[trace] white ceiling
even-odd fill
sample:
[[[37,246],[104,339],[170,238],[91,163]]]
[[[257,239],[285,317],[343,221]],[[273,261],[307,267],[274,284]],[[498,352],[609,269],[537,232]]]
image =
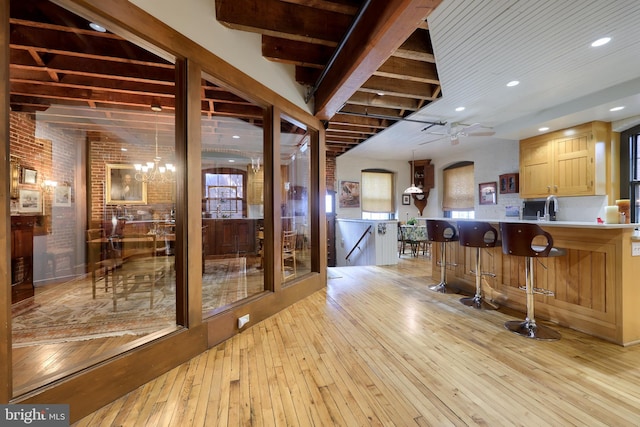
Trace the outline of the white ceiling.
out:
[[[501,139],[517,140],[539,134],[538,127],[547,126],[551,131],[594,120],[613,121],[615,129],[619,131],[640,123],[640,0],[444,0],[428,19],[433,47],[442,88],[442,98],[409,117],[410,121],[399,122],[343,155],[396,160],[410,159],[415,149],[416,158],[441,157],[448,150],[463,150]],[[491,137],[462,137],[458,145],[452,146],[447,138],[420,131],[427,125],[419,121],[477,123],[493,128],[495,135]],[[597,48],[589,46],[594,40],[605,36],[613,39],[607,44]],[[510,88],[505,85],[512,80],[518,80],[521,84]],[[610,107],[625,106],[620,112],[609,112]],[[428,131],[442,132],[444,128],[434,127]],[[459,105],[466,108],[461,112],[454,111]]]

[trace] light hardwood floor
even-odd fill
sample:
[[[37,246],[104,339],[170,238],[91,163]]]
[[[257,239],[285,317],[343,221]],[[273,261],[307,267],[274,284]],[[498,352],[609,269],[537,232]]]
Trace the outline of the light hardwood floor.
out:
[[[506,310],[480,311],[460,304],[458,295],[443,295],[428,291],[430,271],[426,258],[405,256],[397,266],[333,268],[327,288],[269,318],[77,422],[77,426],[267,426],[474,425],[499,426],[640,426],[640,346],[625,348],[556,326],[563,338],[556,342],[540,342],[519,337],[503,328],[504,321],[523,316]]]

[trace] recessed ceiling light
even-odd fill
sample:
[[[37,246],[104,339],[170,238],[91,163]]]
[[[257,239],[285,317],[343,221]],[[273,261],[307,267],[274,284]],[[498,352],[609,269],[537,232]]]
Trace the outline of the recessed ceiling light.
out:
[[[609,110],[610,111],[612,112],[619,111],[625,108],[624,106],[616,106],[618,107],[614,107]]]
[[[604,37],[595,41],[590,45],[593,47],[598,47],[606,44],[611,41],[611,38],[609,37]]]
[[[123,147],[122,146],[121,151],[124,152],[128,151],[128,149]]]
[[[377,95],[379,96],[383,96],[386,94],[383,92],[377,92]]]
[[[549,127],[542,127],[538,129],[538,131],[543,132],[549,130]]]
[[[97,23],[91,22],[89,25],[93,30],[104,33],[106,32],[106,29]]]
[[[507,87],[513,87],[519,85],[520,82],[516,80],[512,80],[514,81],[511,81],[507,83]]]
[[[234,159],[230,159],[229,158],[228,162],[232,163],[236,161]]]
[[[233,135],[232,138],[235,139],[239,139],[240,138],[239,135]]]
[[[455,110],[455,111],[460,112],[465,110],[465,107],[457,107]]]

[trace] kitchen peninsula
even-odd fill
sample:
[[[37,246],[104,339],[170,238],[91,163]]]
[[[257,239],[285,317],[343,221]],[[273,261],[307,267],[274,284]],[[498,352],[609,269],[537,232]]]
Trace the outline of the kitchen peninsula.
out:
[[[553,291],[553,296],[535,294],[537,318],[550,321],[624,346],[640,343],[640,317],[637,313],[640,306],[640,256],[632,256],[632,247],[640,245],[639,224],[601,224],[586,222],[558,221],[528,221],[510,220],[504,222],[519,222],[536,223],[552,235],[554,246],[566,249],[566,256],[537,259],[534,268],[537,287]],[[525,285],[524,258],[502,254],[501,247],[482,250],[483,271],[495,273],[495,277],[483,275],[483,286],[486,298],[506,307],[525,312],[525,292],[518,287]],[[447,259],[456,266],[447,266],[448,283],[472,294],[474,287],[474,277],[470,272],[474,264],[473,250],[451,243],[447,248]],[[433,245],[432,275],[435,281],[440,277],[439,255],[440,247]],[[490,223],[499,230],[499,220],[477,219]],[[463,220],[444,219],[451,222]]]

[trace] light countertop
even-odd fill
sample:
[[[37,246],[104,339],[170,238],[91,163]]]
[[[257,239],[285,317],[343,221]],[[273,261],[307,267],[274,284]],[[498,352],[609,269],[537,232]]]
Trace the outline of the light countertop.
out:
[[[463,219],[441,218],[416,218],[419,220],[435,219],[436,220],[443,220],[451,222],[468,221],[477,221],[493,223],[505,222],[514,223],[525,223],[536,224],[542,227],[556,227],[579,228],[619,229],[631,229],[640,228],[640,224],[636,223],[628,224],[599,224],[595,221],[591,222],[581,221],[548,221],[526,220],[522,220],[515,218],[491,219]]]

